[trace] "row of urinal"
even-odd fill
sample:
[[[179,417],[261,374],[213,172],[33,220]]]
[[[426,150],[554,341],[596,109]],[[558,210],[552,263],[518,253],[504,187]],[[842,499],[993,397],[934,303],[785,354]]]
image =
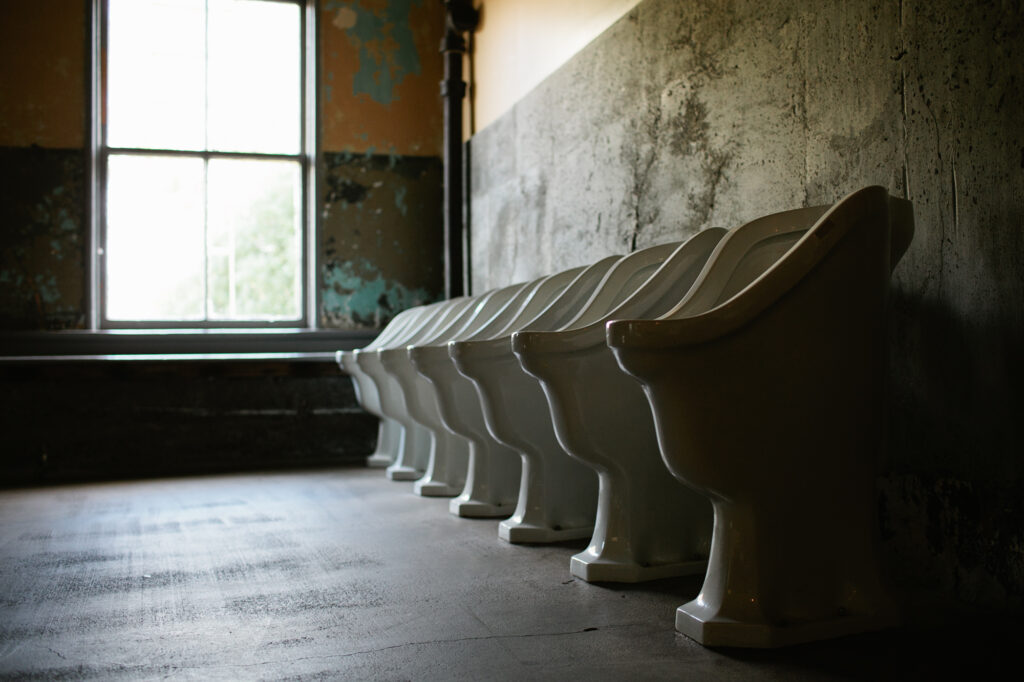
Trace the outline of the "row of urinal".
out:
[[[584,580],[630,582],[707,571],[701,595],[677,611],[676,628],[707,645],[770,646],[879,627],[891,614],[881,583],[874,535],[873,452],[880,429],[883,301],[889,272],[908,245],[913,228],[908,204],[868,187],[835,204],[768,215],[728,231],[712,227],[683,243],[658,246],[530,282],[403,312],[366,349],[339,353],[339,364],[353,376],[361,405],[381,418],[378,447],[369,463],[385,464],[391,479],[417,478],[417,493],[454,496],[450,511],[463,516],[510,516],[499,524],[499,536],[511,542],[541,543],[589,536],[588,548],[571,558],[570,571]]]

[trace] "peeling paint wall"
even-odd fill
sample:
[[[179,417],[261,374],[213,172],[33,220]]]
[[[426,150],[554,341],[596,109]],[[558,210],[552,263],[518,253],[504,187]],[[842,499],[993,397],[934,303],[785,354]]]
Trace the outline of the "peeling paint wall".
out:
[[[328,153],[323,155],[323,177],[326,187],[321,218],[320,278],[322,282],[321,325],[328,327],[354,328],[378,328],[400,310],[437,299],[443,283],[442,232],[435,228],[442,223],[441,204],[442,161],[436,158],[391,156],[387,157],[370,154]]]
[[[337,152],[395,154],[418,156],[441,156],[443,129],[439,84],[443,76],[443,64],[439,50],[444,26],[443,6],[433,0],[327,0],[322,3],[320,17],[321,67],[321,144],[324,151]]]
[[[443,5],[429,0],[331,0],[321,5],[321,166],[322,204],[319,251],[320,305],[319,324],[326,327],[356,329],[380,327],[401,309],[440,298],[443,288],[442,112],[438,86],[444,72],[439,48],[444,26]]]
[[[917,228],[914,243],[895,272],[892,304],[889,423],[880,500],[885,541],[897,577],[982,605],[1020,604],[1024,593],[1024,432],[1021,388],[1024,376],[1024,185],[1024,14],[1020,2],[870,1],[822,4],[783,0],[645,0],[471,141],[472,279],[474,292],[692,234],[711,225],[732,226],[772,211],[830,202],[864,185],[879,184],[914,201]],[[477,80],[501,77],[477,71]]]

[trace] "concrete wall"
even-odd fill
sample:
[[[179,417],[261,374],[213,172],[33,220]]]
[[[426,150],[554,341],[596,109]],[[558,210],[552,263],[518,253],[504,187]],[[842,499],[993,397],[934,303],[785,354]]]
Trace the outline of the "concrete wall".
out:
[[[316,317],[322,326],[343,329],[374,329],[406,306],[438,298],[443,290],[442,181],[442,117],[439,90],[443,64],[438,50],[444,26],[443,8],[433,0],[326,0],[320,4],[319,94],[321,203],[318,260],[321,305]],[[88,231],[87,147],[89,3],[78,0],[0,3],[0,330],[43,330],[83,328],[88,324],[86,266]]]
[[[1021,2],[886,2],[806,3],[795,0],[645,0],[471,141],[472,284],[475,292],[691,234],[710,225],[731,226],[776,210],[831,202],[859,187],[878,183],[915,202],[916,239],[894,274],[891,335],[889,427],[880,500],[885,542],[898,578],[981,604],[1019,603],[1024,589],[1024,468],[1020,388],[1024,383],[1024,225],[1024,66]]]

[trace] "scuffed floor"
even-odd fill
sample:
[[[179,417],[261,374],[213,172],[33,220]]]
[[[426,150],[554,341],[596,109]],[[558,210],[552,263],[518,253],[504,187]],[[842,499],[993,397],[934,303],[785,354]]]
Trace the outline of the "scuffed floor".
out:
[[[1023,632],[1021,626],[975,621],[967,628],[922,626],[775,651],[711,651],[673,632],[674,608],[698,592],[699,579],[668,580],[641,586],[594,586],[570,577],[567,563],[579,545],[513,547],[497,538],[496,521],[458,519],[447,512],[447,500],[418,498],[407,483],[388,482],[379,470],[352,469],[86,485],[0,492],[0,679],[276,679],[429,680],[610,679],[935,679],[993,674]]]

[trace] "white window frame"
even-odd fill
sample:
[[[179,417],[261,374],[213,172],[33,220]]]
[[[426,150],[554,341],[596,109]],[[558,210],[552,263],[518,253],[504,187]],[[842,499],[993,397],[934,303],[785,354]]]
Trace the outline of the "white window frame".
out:
[[[89,329],[94,330],[174,330],[178,332],[194,329],[208,336],[210,331],[221,329],[228,331],[258,330],[275,331],[307,331],[316,329],[319,292],[316,285],[317,225],[317,201],[319,194],[316,178],[317,83],[316,76],[317,52],[317,2],[313,0],[260,0],[298,5],[302,14],[301,29],[301,141],[299,154],[257,154],[213,151],[185,152],[167,150],[112,148],[106,146],[103,126],[103,82],[105,66],[107,0],[92,0],[92,38],[90,42],[91,121],[90,188],[90,246],[87,260]],[[302,308],[299,319],[281,321],[267,320],[137,321],[109,320],[106,315],[105,292],[105,234],[106,160],[111,153],[122,154],[178,155],[194,158],[288,159],[298,161],[301,166],[303,200],[301,255]]]

